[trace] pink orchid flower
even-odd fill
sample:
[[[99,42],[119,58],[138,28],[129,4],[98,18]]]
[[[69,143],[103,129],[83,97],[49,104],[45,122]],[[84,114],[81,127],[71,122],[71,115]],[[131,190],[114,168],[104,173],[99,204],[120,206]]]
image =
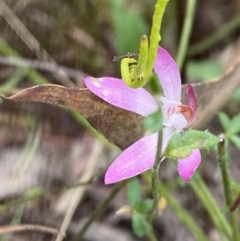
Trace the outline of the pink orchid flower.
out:
[[[162,151],[164,151],[170,138],[176,133],[180,132],[194,121],[196,117],[196,99],[191,85],[187,85],[187,90],[189,106],[181,104],[181,80],[179,71],[175,62],[165,49],[159,47],[154,67],[154,69],[159,79],[163,89],[164,97],[161,97],[162,106],[162,110],[164,118],[163,123],[163,138]],[[154,98],[143,88],[134,89],[130,88],[120,79],[109,77],[96,78],[90,77],[85,77],[84,81],[88,89],[103,100],[113,105],[139,114],[145,116],[157,111],[158,107]],[[152,168],[156,157],[158,138],[158,133],[154,133],[140,139],[121,153],[108,169],[105,175],[105,183],[110,184],[118,182],[125,179],[130,178]],[[178,171],[180,175],[185,181],[189,181],[192,176],[199,165],[201,161],[201,155],[199,150],[195,149],[188,157],[182,159],[178,159]]]

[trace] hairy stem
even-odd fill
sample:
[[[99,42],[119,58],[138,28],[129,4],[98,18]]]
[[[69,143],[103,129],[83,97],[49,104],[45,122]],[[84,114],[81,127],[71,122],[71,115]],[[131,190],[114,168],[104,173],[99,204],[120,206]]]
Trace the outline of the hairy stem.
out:
[[[150,223],[153,219],[155,217],[158,206],[159,198],[159,183],[158,174],[160,166],[162,153],[162,130],[161,130],[158,135],[158,145],[157,152],[153,168],[151,176],[152,188],[153,198],[154,202],[150,212],[147,218],[147,219]]]
[[[221,138],[218,144],[218,151],[220,166],[222,177],[223,184],[224,188],[225,199],[227,207],[230,209],[233,199],[231,187],[231,183],[227,160],[226,155],[226,147],[225,142],[223,138]],[[239,241],[238,225],[237,220],[235,213],[229,213],[230,224],[232,229],[233,234],[232,235],[232,240],[235,241]]]

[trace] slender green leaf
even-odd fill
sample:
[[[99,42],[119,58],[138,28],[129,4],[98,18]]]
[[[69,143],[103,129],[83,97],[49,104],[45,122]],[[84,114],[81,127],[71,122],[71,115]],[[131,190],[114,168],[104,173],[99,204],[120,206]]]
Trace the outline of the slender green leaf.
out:
[[[239,114],[235,116],[234,117],[231,122],[231,124],[228,129],[228,131],[231,135],[232,134],[240,132],[240,114]]]
[[[159,183],[159,188],[162,195],[166,198],[167,202],[170,207],[174,212],[174,213],[178,218],[195,237],[195,240],[202,241],[210,241],[207,236],[204,232],[203,230],[196,221],[196,218],[193,217],[187,208],[185,209],[181,204],[177,198],[173,195],[167,186],[167,185],[162,182]]]
[[[220,112],[218,115],[219,120],[225,131],[226,133],[230,125],[231,120],[229,118],[224,112]]]
[[[231,134],[230,139],[239,150],[240,148],[240,137],[236,135],[232,135]]]
[[[222,233],[226,234],[226,236],[231,237],[232,235],[232,231],[229,222],[226,218],[223,213],[209,189],[203,181],[200,175],[198,176],[194,175],[194,176],[189,183],[192,188],[199,199],[208,212],[216,228]],[[229,239],[227,240],[231,240],[233,239]]]
[[[2,84],[2,87],[9,88],[13,88],[17,86],[21,81],[28,73],[29,70],[26,68],[19,68],[15,73]]]

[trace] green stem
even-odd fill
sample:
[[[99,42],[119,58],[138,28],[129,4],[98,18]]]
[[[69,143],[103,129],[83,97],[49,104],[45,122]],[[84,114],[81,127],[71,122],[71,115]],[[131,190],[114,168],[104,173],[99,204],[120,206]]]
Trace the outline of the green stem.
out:
[[[210,48],[217,42],[234,31],[238,28],[239,28],[240,22],[240,15],[238,14],[228,22],[220,27],[218,30],[206,38],[194,44],[189,47],[188,55],[191,56],[197,55],[198,54]]]
[[[160,130],[158,134],[158,145],[157,152],[153,168],[151,176],[152,189],[153,197],[154,202],[152,207],[147,218],[148,221],[151,222],[155,216],[158,207],[159,197],[159,184],[158,175],[161,161],[162,153],[162,130]]]
[[[187,47],[189,42],[190,35],[192,28],[194,16],[196,4],[196,0],[188,0],[187,3],[186,12],[184,21],[183,28],[181,36],[180,43],[178,50],[176,61],[179,68],[181,71],[187,51]]]
[[[112,200],[117,194],[127,183],[130,179],[127,179],[115,185],[114,187],[106,199],[94,210],[84,225],[80,231],[75,237],[73,240],[74,241],[82,240],[82,238],[84,234],[90,226],[95,220],[98,216],[102,214],[103,211],[107,208],[109,204]]]
[[[198,177],[194,176],[190,182],[189,183],[190,185],[193,189],[195,193],[198,197],[208,212],[214,223],[216,227],[219,231],[220,233],[224,233],[227,237],[231,238],[232,237],[232,233],[231,228],[222,213],[218,206],[218,205],[206,186],[204,182]]]
[[[154,233],[153,228],[151,228],[151,231],[148,235],[149,240],[152,241],[158,241]]]
[[[223,138],[219,140],[218,147],[218,151],[220,166],[222,177],[223,184],[224,188],[225,198],[226,204],[229,210],[233,201],[233,197],[231,187],[231,183],[229,171],[227,162],[226,153],[226,147],[224,139]],[[233,241],[237,241],[239,240],[238,227],[237,219],[235,213],[229,213],[230,225],[231,225],[233,234],[232,239]]]

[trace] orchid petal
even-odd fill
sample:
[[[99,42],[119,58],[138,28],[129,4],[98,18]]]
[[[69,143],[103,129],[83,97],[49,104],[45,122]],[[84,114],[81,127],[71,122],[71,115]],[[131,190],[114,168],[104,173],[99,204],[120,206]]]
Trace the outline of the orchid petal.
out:
[[[187,182],[188,182],[193,175],[195,171],[198,167],[200,165],[201,159],[201,154],[199,149],[194,149],[191,154],[187,157],[183,159],[178,159],[178,171],[181,177]]]
[[[174,60],[173,59],[166,50],[160,47],[159,46],[156,60],[154,65],[154,69],[156,73],[157,74],[163,89],[165,97],[169,100],[176,101],[180,101],[181,99],[181,80],[179,70]]]
[[[141,115],[146,116],[152,113],[158,109],[157,104],[154,98],[143,88],[133,89],[126,86],[124,82],[120,79],[109,77],[96,78],[90,77],[85,77],[83,79],[88,89],[100,98],[109,103],[115,106],[134,112]]]
[[[118,182],[125,179],[135,176],[153,167],[154,162],[156,157],[158,138],[158,133],[155,133],[144,137],[129,147],[121,153],[118,157],[110,166],[107,171],[105,175],[105,184],[109,184]]]

